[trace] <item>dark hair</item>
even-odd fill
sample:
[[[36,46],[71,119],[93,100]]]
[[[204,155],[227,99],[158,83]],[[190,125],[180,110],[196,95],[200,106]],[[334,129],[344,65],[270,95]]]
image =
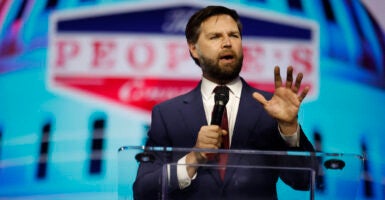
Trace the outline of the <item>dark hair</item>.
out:
[[[195,44],[197,41],[201,32],[200,28],[201,28],[202,21],[203,22],[210,17],[220,15],[228,15],[233,18],[235,22],[236,22],[240,33],[242,32],[242,25],[240,21],[239,17],[236,11],[225,7],[223,6],[208,6],[204,8],[200,10],[199,10],[191,16],[186,26],[185,33],[186,38],[188,43],[191,44]],[[192,56],[190,51],[191,58],[192,57],[197,65],[199,65],[199,61],[193,57]]]

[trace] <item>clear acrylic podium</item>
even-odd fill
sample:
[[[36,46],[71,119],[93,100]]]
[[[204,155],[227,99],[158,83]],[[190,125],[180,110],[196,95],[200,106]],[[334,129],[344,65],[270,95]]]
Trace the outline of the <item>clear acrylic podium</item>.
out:
[[[212,159],[204,164],[194,165],[203,171],[198,171],[197,177],[209,174],[213,174],[213,180],[217,170],[225,168],[226,172],[224,181],[230,182],[232,191],[231,190],[232,199],[260,199],[259,194],[267,191],[265,186],[271,184],[275,186],[276,195],[266,199],[356,199],[358,189],[360,181],[364,158],[363,156],[355,154],[327,153],[315,152],[280,151],[233,150],[219,150],[197,149],[161,147],[124,146],[119,149],[118,154],[118,199],[123,200],[134,199],[133,192],[133,186],[136,179],[138,169],[141,163],[147,165],[157,165],[156,169],[160,171],[158,180],[153,180],[157,193],[157,199],[171,199],[170,188],[179,188],[178,182],[172,181],[173,174],[173,170],[186,165],[178,165],[177,159],[192,151],[210,153]],[[226,154],[228,158],[226,165],[220,164],[214,160],[220,154]],[[204,182],[200,188],[196,191],[205,191]],[[220,199],[217,194],[213,192],[213,199]],[[206,196],[210,195],[210,191],[205,194],[205,199],[212,199]],[[252,185],[248,180],[253,180]]]

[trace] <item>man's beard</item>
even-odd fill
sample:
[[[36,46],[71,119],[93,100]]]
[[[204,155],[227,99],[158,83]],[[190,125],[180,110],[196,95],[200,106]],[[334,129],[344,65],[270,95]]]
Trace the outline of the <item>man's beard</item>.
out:
[[[200,55],[199,60],[203,73],[205,77],[212,80],[219,84],[223,84],[231,82],[233,80],[238,77],[242,67],[243,58],[243,54],[242,53],[239,57],[235,56],[234,55],[235,62],[231,63],[222,64],[222,66],[218,66],[220,65],[220,60],[219,58],[215,60],[213,59],[208,58],[203,55]]]

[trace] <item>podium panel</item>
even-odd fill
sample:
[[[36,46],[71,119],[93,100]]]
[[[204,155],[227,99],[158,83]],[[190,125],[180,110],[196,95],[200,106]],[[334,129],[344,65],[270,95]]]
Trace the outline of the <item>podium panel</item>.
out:
[[[364,159],[361,155],[351,154],[326,153],[314,152],[238,150],[218,150],[160,147],[123,146],[118,150],[118,200],[137,199],[247,199],[355,199],[360,177],[361,170]],[[187,165],[177,161],[190,152],[207,153],[209,159],[202,164]],[[183,171],[190,167],[198,169],[196,175],[190,182],[184,183],[183,178]],[[225,163],[219,161],[223,156],[227,158]],[[222,172],[224,176],[220,177]]]

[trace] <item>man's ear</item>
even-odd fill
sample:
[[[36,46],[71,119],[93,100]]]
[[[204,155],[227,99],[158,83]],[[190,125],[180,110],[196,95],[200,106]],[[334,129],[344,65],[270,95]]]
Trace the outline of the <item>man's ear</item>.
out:
[[[196,59],[198,59],[198,55],[197,51],[196,44],[192,43],[188,43],[189,50],[192,57]]]

